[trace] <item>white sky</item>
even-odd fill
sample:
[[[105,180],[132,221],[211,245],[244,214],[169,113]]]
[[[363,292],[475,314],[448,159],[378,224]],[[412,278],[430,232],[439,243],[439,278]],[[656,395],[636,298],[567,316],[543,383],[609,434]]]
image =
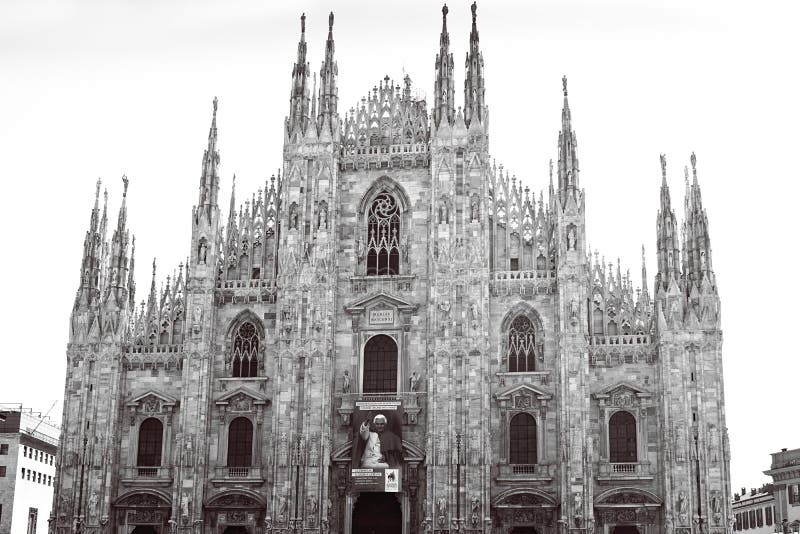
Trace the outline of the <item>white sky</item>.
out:
[[[0,217],[5,253],[0,269],[8,283],[2,321],[6,350],[0,362],[0,402],[19,402],[44,412],[57,399],[52,415],[60,419],[69,316],[78,284],[80,259],[97,177],[108,187],[111,231],[119,208],[123,172],[130,178],[129,225],[137,235],[137,300],[148,296],[151,258],[158,257],[159,283],[188,255],[191,208],[195,201],[214,95],[220,98],[218,121],[222,181],[221,198],[226,214],[232,174],[237,173],[238,200],[248,197],[281,165],[283,120],[286,114],[301,11],[307,12],[308,59],[316,72],[323,58],[328,12],[334,10],[341,112],[353,105],[386,74],[399,83],[405,69],[419,89],[431,95],[441,20],[439,1],[264,2],[259,0],[195,1],[70,1],[6,0],[0,3],[0,150],[4,172]],[[647,247],[648,288],[655,273],[655,225],[660,183],[659,153],[666,153],[673,204],[682,219],[684,165],[695,150],[723,309],[727,420],[731,439],[733,489],[761,484],[773,451],[800,446],[800,427],[797,423],[797,350],[786,333],[796,329],[798,288],[789,276],[794,271],[798,187],[795,159],[800,119],[798,4],[792,1],[645,2],[641,0],[508,2],[481,0],[477,19],[484,53],[492,155],[534,190],[546,188],[549,158],[555,158],[561,108],[561,75],[567,74],[587,206],[588,241],[610,261],[619,256],[638,282],[641,244]],[[451,2],[448,24],[455,61],[457,103],[463,103],[463,68],[470,27],[469,1]]]

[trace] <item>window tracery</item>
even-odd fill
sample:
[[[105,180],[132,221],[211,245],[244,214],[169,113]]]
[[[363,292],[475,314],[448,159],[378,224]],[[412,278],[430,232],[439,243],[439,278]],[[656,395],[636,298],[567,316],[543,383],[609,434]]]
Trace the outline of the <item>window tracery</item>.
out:
[[[253,377],[258,376],[258,355],[260,347],[260,341],[255,327],[252,322],[248,321],[242,324],[237,330],[233,340],[232,359],[232,377]]]
[[[515,318],[512,322],[509,330],[508,345],[508,372],[529,372],[535,370],[535,363],[536,339],[534,326],[528,317],[522,315]]]
[[[395,275],[399,274],[401,232],[400,221],[400,209],[394,197],[388,193],[379,193],[368,209],[367,224],[367,275]]]

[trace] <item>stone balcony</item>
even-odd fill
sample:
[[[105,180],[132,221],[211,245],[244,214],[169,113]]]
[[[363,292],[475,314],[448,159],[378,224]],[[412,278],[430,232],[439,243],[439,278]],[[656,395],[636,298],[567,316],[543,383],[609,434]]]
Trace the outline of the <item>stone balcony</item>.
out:
[[[342,400],[338,409],[341,419],[341,424],[345,426],[350,426],[350,418],[355,408],[355,401],[401,401],[403,410],[406,418],[404,424],[416,425],[418,421],[418,416],[421,410],[420,403],[425,403],[426,392],[411,391],[413,392],[381,393],[338,393],[334,395]]]
[[[173,468],[170,466],[134,466],[132,467],[123,467],[121,475],[121,483],[127,486],[156,487],[167,487],[172,485],[173,479]]]
[[[622,481],[645,480],[651,480],[654,478],[651,469],[651,464],[648,462],[621,462],[617,463],[607,462],[600,462],[596,477],[598,481]]]
[[[242,467],[238,466],[218,466],[214,468],[214,478],[210,481],[216,486],[231,484],[244,484],[261,485],[265,482],[262,472],[262,467],[258,466],[246,466]]]
[[[499,464],[496,479],[499,482],[538,482],[545,483],[550,482],[553,478],[555,466],[548,464]]]

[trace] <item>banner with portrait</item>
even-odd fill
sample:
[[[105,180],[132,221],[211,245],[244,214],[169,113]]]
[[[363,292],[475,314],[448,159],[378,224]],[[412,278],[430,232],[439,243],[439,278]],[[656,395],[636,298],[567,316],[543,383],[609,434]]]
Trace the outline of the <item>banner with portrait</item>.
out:
[[[403,409],[401,400],[355,400],[355,409],[351,418],[353,429],[353,439],[351,463],[351,477],[354,491],[367,492],[399,492],[402,486],[401,478],[403,461],[402,442]]]

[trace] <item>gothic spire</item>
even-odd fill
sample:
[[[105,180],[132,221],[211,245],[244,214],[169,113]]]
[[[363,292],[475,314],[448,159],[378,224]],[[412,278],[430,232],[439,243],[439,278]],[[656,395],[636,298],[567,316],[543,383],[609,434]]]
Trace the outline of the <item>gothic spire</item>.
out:
[[[129,181],[125,174],[122,178],[124,189],[118,216],[117,226],[113,234],[111,244],[111,255],[109,267],[109,273],[110,277],[108,287],[114,290],[117,298],[117,305],[123,307],[125,295],[124,291],[128,282],[127,276],[129,267],[128,262],[128,255],[129,233],[126,226],[127,220],[127,214],[126,199]],[[123,291],[116,291],[121,288]]]
[[[334,12],[329,13],[329,28],[325,50],[325,58],[322,64],[320,75],[319,104],[319,114],[321,127],[323,128],[327,119],[331,133],[338,130],[338,126],[334,124],[333,118],[338,116],[338,89],[337,85],[338,67],[334,57],[335,47],[332,32],[334,20]]]
[[[483,58],[479,48],[479,36],[476,21],[476,16],[477,6],[474,1],[471,6],[472,16],[472,27],[470,35],[470,46],[466,59],[465,92],[465,121],[468,126],[474,117],[480,122],[485,122],[485,106],[484,95],[485,91],[483,65]]]
[[[685,251],[686,277],[698,285],[706,278],[714,285],[711,262],[711,249],[708,231],[708,222],[706,212],[703,207],[700,188],[697,178],[696,157],[693,152],[690,159],[693,178],[690,187],[687,179],[687,186],[685,200]]]
[[[297,59],[293,67],[292,76],[292,87],[290,95],[290,108],[287,126],[287,132],[290,137],[296,132],[304,133],[306,128],[309,112],[308,67],[306,56],[307,47],[305,37],[305,21],[306,17],[304,12],[301,17],[301,34],[297,50]]]
[[[217,96],[213,98],[213,111],[211,124],[208,137],[208,144],[203,156],[202,173],[200,183],[199,198],[199,202],[196,216],[199,218],[199,215],[203,210],[211,221],[211,209],[217,206],[217,200],[219,185],[218,164],[219,166],[220,158],[217,148],[217,127],[216,123],[218,102]]]
[[[657,247],[658,269],[656,277],[656,295],[660,288],[667,289],[671,279],[680,280],[678,237],[677,232],[678,227],[677,220],[671,207],[670,196],[666,178],[666,156],[662,153],[660,157],[662,176],[662,182],[660,194],[660,205],[657,217]]]
[[[647,288],[648,281],[647,279],[646,264],[645,247],[646,246],[642,245],[642,263],[641,267],[642,279],[642,284],[641,297],[640,301],[645,308],[649,310],[650,304],[650,299],[649,292]]]
[[[561,130],[559,134],[558,145],[559,156],[558,165],[558,187],[560,200],[565,203],[568,194],[574,194],[579,188],[579,168],[577,154],[577,139],[572,126],[571,115],[568,100],[567,79],[564,75],[562,78],[562,84],[564,99],[562,111],[562,123]]]
[[[98,300],[100,288],[100,275],[102,260],[103,243],[106,236],[102,233],[103,227],[100,220],[99,198],[102,181],[97,178],[94,205],[90,217],[90,224],[85,237],[81,265],[80,285],[76,297],[75,307],[87,308]]]
[[[434,122],[437,127],[443,122],[447,124],[452,124],[454,120],[454,87],[453,70],[454,64],[452,55],[449,51],[449,45],[450,43],[446,20],[448,9],[445,4],[442,9],[443,19],[443,23],[440,38],[440,50],[436,57],[435,71],[436,69],[434,108]]]

